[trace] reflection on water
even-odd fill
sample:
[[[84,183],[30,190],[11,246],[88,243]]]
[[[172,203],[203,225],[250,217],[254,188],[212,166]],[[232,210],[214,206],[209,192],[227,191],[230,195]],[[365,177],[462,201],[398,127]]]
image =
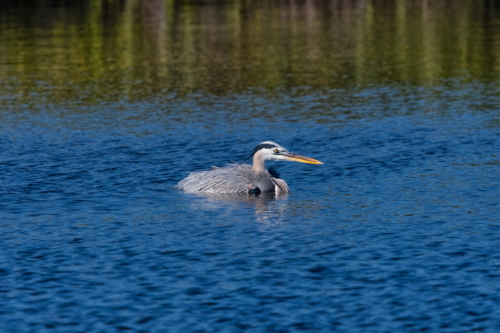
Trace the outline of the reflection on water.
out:
[[[380,84],[442,85],[444,79],[457,78],[463,83],[478,80],[496,81],[500,72],[500,7],[498,1],[368,1],[326,1],[322,0],[298,2],[240,1],[207,1],[202,3],[154,0],[142,1],[115,1],[93,0],[61,6],[50,6],[45,2],[33,2],[27,11],[24,2],[9,2],[0,6],[0,96],[4,102],[21,102],[25,103],[77,101],[96,104],[101,101],[136,101],[146,97],[195,93],[223,94],[259,89],[272,93],[277,89],[304,87],[341,88],[350,87],[369,87]]]
[[[214,194],[200,193],[198,194],[185,194],[183,195],[197,197],[202,200],[196,200],[190,207],[195,210],[205,210],[210,211],[214,210],[226,213],[237,214],[241,213],[242,211],[247,212],[244,208],[250,208],[254,210],[255,218],[255,222],[266,223],[271,223],[275,224],[283,221],[281,214],[286,212],[288,194],[269,194],[265,193],[257,195],[239,194]]]
[[[212,1],[135,0],[29,1],[0,1],[0,296],[0,331],[5,332],[268,332],[447,332],[498,331],[500,314],[499,181],[500,29],[499,0],[398,0]],[[190,172],[246,159],[254,146],[268,139],[326,163],[321,167],[298,163],[273,163],[292,189],[288,196],[219,196],[186,194],[172,188]]]

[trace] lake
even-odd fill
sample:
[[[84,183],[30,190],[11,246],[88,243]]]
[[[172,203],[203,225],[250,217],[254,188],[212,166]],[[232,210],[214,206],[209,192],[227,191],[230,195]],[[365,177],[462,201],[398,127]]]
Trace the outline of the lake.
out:
[[[500,1],[311,1],[175,1],[171,0],[117,1],[94,0],[78,1],[11,1],[0,4],[0,318],[1,332],[300,332],[499,332],[500,322]],[[260,141],[275,141],[291,151],[320,160],[324,165],[270,161],[290,187],[289,195],[208,195],[184,193],[173,187],[190,173],[246,160]]]

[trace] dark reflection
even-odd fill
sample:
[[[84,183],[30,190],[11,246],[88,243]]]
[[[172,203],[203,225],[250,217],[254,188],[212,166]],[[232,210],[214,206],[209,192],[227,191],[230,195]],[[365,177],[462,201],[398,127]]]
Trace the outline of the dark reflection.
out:
[[[0,7],[0,96],[8,96],[14,102],[52,102],[77,101],[88,103],[123,100],[136,100],[173,93],[181,95],[203,92],[218,95],[260,88],[272,94],[277,90],[298,87],[329,88],[370,87],[374,85],[392,83],[397,84],[440,85],[446,79],[459,78],[463,83],[478,80],[496,81],[499,77],[500,42],[500,1],[369,1],[365,0],[353,1],[222,1],[185,2],[158,0],[136,1],[41,1],[5,2]]]
[[[283,214],[286,210],[286,206],[288,195],[284,194],[279,195],[273,194],[265,194],[253,195],[241,194],[237,195],[223,194],[194,194],[199,197],[204,199],[194,204],[196,209],[213,210],[232,210],[241,211],[242,207],[252,207],[255,211],[255,218],[256,222],[267,223],[275,223],[280,222],[284,218]]]

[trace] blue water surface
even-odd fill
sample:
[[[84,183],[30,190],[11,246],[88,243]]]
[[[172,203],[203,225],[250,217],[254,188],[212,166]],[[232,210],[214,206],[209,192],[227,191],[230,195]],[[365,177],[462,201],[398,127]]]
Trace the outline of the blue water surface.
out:
[[[500,331],[500,222],[499,218],[500,102],[496,85],[477,83],[454,88],[443,86],[428,88],[406,86],[302,92],[299,88],[266,94],[252,92],[221,96],[203,94],[184,97],[169,95],[134,103],[11,105],[7,103],[0,121],[0,328],[2,332],[227,332],[443,332]],[[245,160],[260,141],[274,140],[292,151],[321,160],[324,166],[272,161],[292,190],[287,196],[211,196],[182,193],[172,188],[190,172]]]

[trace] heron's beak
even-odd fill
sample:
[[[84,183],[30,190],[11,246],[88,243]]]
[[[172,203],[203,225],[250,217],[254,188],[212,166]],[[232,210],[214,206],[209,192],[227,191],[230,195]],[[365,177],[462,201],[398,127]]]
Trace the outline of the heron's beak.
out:
[[[317,160],[311,158],[296,154],[292,153],[287,153],[283,155],[285,156],[287,160],[300,162],[304,163],[315,164],[323,164],[323,163]]]

